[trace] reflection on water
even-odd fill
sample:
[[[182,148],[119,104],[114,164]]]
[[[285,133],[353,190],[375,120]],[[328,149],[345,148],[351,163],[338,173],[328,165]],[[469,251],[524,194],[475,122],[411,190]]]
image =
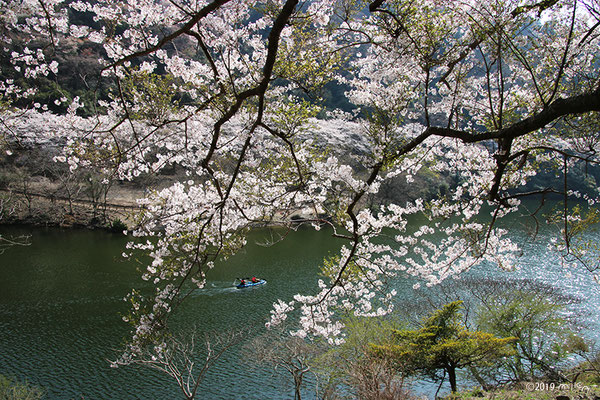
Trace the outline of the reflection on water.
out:
[[[0,373],[27,379],[46,388],[51,399],[165,399],[179,396],[178,388],[166,377],[149,369],[136,367],[111,369],[107,360],[114,359],[128,334],[128,326],[120,318],[128,310],[123,298],[133,287],[149,289],[148,283],[141,280],[135,264],[119,259],[127,237],[85,230],[72,230],[2,227],[1,234],[32,234],[32,246],[11,248],[0,256]],[[342,243],[323,232],[315,232],[307,229],[293,233],[284,241],[268,248],[251,244],[239,254],[210,271],[206,288],[193,290],[185,305],[171,321],[182,330],[194,327],[205,332],[247,327],[259,333],[263,327],[272,305],[278,299],[289,300],[296,292],[310,293],[315,290],[319,263],[327,255],[338,250]],[[274,376],[270,370],[260,369],[244,360],[238,348],[228,353],[208,374],[201,387],[202,399],[237,399],[242,387],[245,399],[289,399],[293,392],[290,383]],[[519,278],[532,278],[561,287],[583,298],[592,322],[597,322],[600,294],[587,271],[565,271],[556,261],[555,255],[546,250],[549,232],[541,231],[536,242],[529,242],[524,232],[518,233],[525,252],[519,261],[520,269],[508,275]],[[233,287],[236,276],[258,275],[269,282],[264,285],[240,290]],[[493,267],[485,266],[470,272],[471,277],[504,274]],[[410,280],[401,283],[401,297],[408,298],[414,295]],[[250,242],[260,241],[267,233],[254,232]],[[306,391],[305,398],[314,398],[312,392]]]

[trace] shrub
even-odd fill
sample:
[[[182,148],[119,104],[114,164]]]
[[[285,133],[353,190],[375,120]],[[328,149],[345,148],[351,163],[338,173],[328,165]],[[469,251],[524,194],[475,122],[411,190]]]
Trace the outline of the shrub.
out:
[[[122,232],[127,230],[128,229],[126,224],[118,218],[115,218],[111,223],[109,227],[109,231],[116,233],[122,233]]]
[[[42,399],[45,393],[42,388],[32,385],[27,382],[19,382],[13,379],[0,375],[0,400],[37,400]]]

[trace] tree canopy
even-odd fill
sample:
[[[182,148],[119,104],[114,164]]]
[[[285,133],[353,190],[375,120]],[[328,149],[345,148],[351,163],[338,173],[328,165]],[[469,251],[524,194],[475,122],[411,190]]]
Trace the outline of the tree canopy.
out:
[[[385,285],[390,277],[412,274],[430,286],[486,261],[511,269],[519,249],[497,222],[517,211],[524,196],[555,194],[564,201],[563,226],[554,247],[567,265],[587,267],[597,279],[596,264],[572,249],[572,225],[587,217],[569,214],[568,202],[582,197],[594,206],[598,198],[569,187],[568,170],[598,162],[600,94],[600,5],[597,0],[460,0],[313,0],[193,0],[66,1],[0,0],[0,37],[4,61],[0,83],[0,146],[8,154],[22,142],[64,141],[63,152],[55,159],[74,169],[94,167],[102,174],[101,185],[115,179],[128,180],[176,166],[186,172],[183,180],[146,196],[134,235],[153,239],[131,243],[130,251],[142,251],[151,257],[143,276],[157,287],[153,297],[143,298],[132,292],[132,340],[118,363],[126,363],[139,354],[142,347],[168,325],[168,317],[186,297],[189,281],[203,287],[206,273],[218,259],[234,254],[245,242],[245,232],[253,227],[277,223],[292,228],[286,217],[299,210],[308,210],[304,223],[319,229],[327,226],[342,245],[335,265],[328,265],[331,277],[311,294],[301,294],[275,303],[269,325],[280,323],[295,309],[301,314],[296,336],[324,336],[333,343],[340,341],[343,324],[336,314],[343,311],[365,316],[389,313],[395,291]],[[368,197],[376,195],[384,182],[399,177],[409,183],[423,168],[441,176],[452,176],[456,183],[438,198],[366,207]],[[544,166],[562,178],[559,185],[531,189],[528,184]],[[74,51],[86,55],[84,67],[64,70]],[[346,101],[324,102],[334,88]],[[424,216],[418,226],[406,222],[414,215]]]
[[[452,392],[457,392],[457,382],[456,371],[466,367],[485,364],[512,355],[511,343],[515,341],[516,337],[499,338],[490,333],[470,330],[461,322],[462,316],[460,312],[462,302],[456,301],[443,306],[423,321],[422,326],[416,330],[397,330],[393,332],[394,338],[390,343],[382,345],[372,345],[372,350],[382,357],[391,359],[405,375],[409,375],[421,372],[435,379],[440,379],[438,375],[439,369],[445,373],[442,382],[447,373]]]

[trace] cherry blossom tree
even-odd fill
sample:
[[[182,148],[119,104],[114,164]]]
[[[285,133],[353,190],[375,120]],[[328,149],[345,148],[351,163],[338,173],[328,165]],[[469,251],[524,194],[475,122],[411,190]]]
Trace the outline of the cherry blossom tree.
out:
[[[301,294],[275,303],[269,325],[275,325],[296,311],[300,324],[293,334],[300,337],[323,336],[332,343],[343,341],[343,325],[337,314],[347,312],[361,317],[389,313],[395,292],[388,280],[412,274],[430,286],[487,261],[509,270],[519,250],[499,221],[518,210],[524,196],[557,194],[564,200],[562,233],[554,244],[568,266],[586,257],[573,255],[568,233],[585,215],[570,215],[568,203],[581,196],[594,206],[597,197],[571,190],[567,178],[569,169],[598,162],[600,97],[599,48],[600,3],[596,0],[417,0],[313,0],[242,0],[14,1],[0,0],[1,38],[11,72],[0,81],[1,120],[3,140],[17,141],[30,134],[40,138],[67,137],[63,155],[56,158],[74,169],[97,165],[104,176],[126,180],[176,165],[186,170],[187,178],[145,198],[135,235],[149,240],[128,245],[130,252],[141,251],[152,257],[143,277],[155,284],[156,292],[150,299],[131,293],[133,337],[118,364],[131,362],[168,327],[168,318],[185,298],[191,281],[202,288],[206,273],[218,259],[232,255],[246,243],[245,233],[253,227],[278,223],[292,228],[286,217],[299,210],[311,210],[304,222],[318,229],[328,227],[341,244],[340,254],[325,261],[331,279],[321,281],[313,294]],[[101,48],[95,101],[91,105],[66,93],[43,105],[32,81],[60,76],[58,56],[67,40],[97,44]],[[366,208],[366,198],[377,194],[382,182],[399,177],[410,183],[424,166],[439,174],[456,177],[456,185],[440,198]],[[352,111],[333,110],[318,100],[328,83],[344,89]],[[531,190],[527,185],[545,165],[564,178],[560,185]],[[343,155],[349,147],[360,150],[351,158]],[[414,215],[422,216],[418,225],[407,223]],[[585,265],[598,280],[595,263]]]

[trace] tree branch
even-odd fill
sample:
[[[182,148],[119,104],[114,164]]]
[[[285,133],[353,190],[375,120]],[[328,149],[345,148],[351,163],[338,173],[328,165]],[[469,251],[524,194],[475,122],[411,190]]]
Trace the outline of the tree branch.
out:
[[[107,70],[107,69],[122,65],[129,61],[152,53],[160,49],[173,40],[183,34],[188,32],[203,18],[231,0],[215,0],[214,2],[207,5],[197,13],[183,26],[179,29],[164,37],[155,45],[144,50],[139,51],[126,56],[107,66],[102,70]]]

